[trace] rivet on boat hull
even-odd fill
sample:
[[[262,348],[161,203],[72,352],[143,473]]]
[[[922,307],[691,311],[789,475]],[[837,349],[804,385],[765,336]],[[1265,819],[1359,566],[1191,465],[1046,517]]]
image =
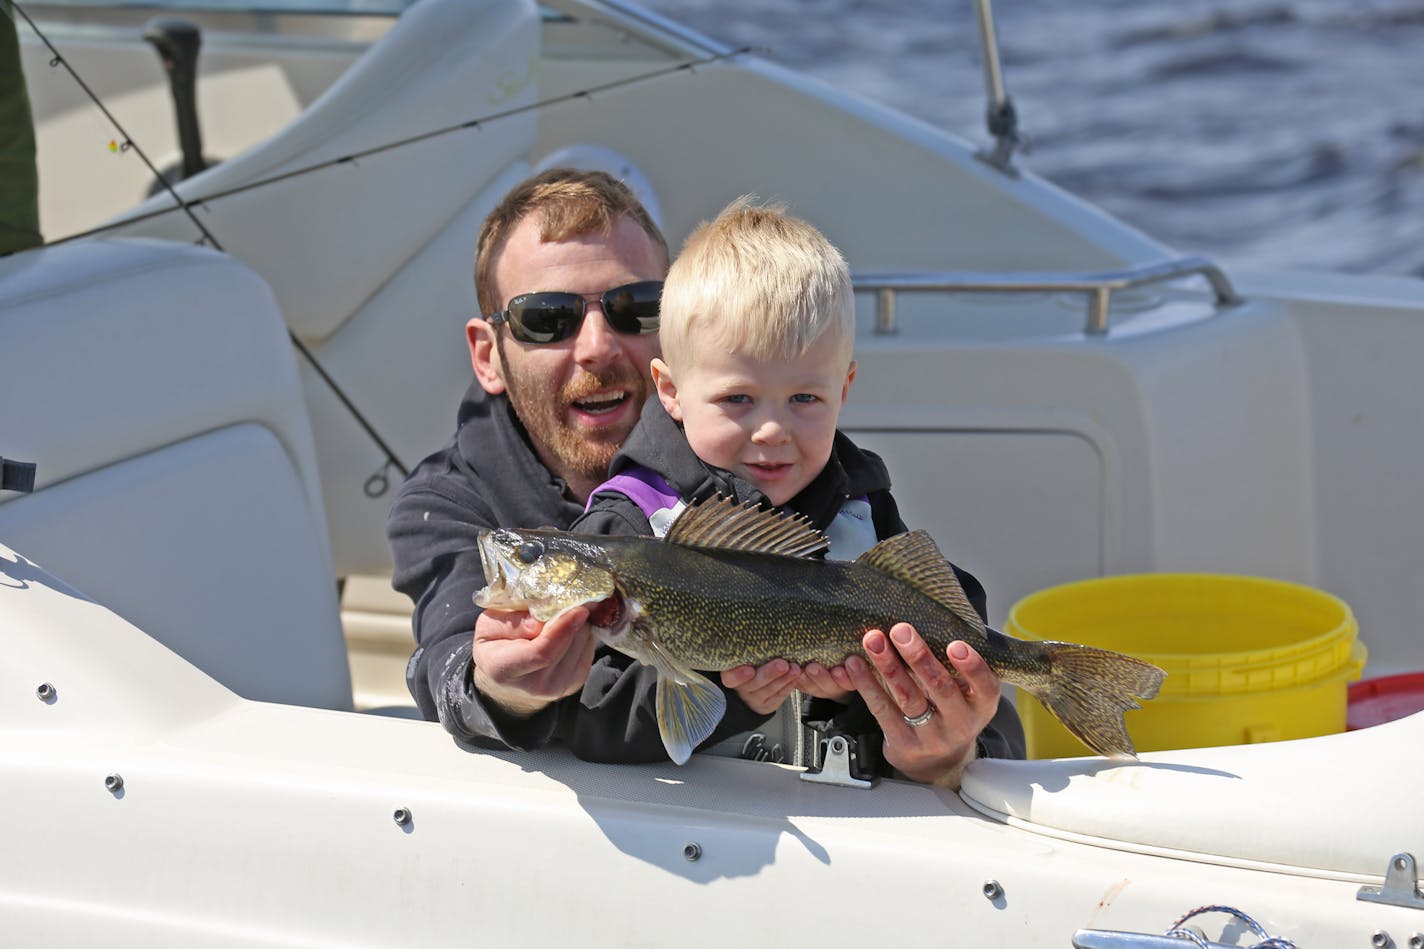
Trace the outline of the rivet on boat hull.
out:
[[[1003,896],[1003,889],[1000,883],[996,880],[991,879],[985,882],[982,887],[982,892],[985,897],[991,901],[996,900]]]
[[[1393,941],[1386,931],[1382,930],[1376,930],[1371,937],[1371,946],[1375,949],[1388,949],[1393,945]]]
[[[412,814],[408,809],[403,807],[396,809],[393,813],[393,819],[395,823],[401,826],[406,826],[410,824],[412,820]]]
[[[56,690],[52,684],[46,682],[40,684],[36,690],[36,694],[39,699],[47,704],[52,703],[56,700],[57,696]]]
[[[683,849],[683,856],[690,862],[698,861],[702,854],[702,850],[699,844],[695,842],[688,842]]]
[[[109,775],[105,778],[104,785],[109,792],[117,794],[123,787],[123,778],[117,772]]]

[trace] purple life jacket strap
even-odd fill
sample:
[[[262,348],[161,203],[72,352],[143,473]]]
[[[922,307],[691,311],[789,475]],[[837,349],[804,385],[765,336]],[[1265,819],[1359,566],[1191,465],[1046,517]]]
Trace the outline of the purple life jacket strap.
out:
[[[604,490],[612,490],[624,494],[649,518],[658,511],[674,507],[681,498],[661,475],[650,469],[639,466],[630,466],[601,484],[590,495],[585,510],[592,506],[595,495]]]

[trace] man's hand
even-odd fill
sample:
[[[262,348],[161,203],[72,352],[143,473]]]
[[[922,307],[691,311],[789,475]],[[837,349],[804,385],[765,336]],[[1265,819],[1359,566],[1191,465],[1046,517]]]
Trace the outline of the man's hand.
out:
[[[893,626],[888,637],[880,630],[869,630],[861,640],[870,662],[855,655],[831,673],[837,682],[847,682],[857,689],[884,732],[884,759],[910,779],[957,789],[964,768],[974,759],[977,738],[997,711],[1000,694],[1000,681],[978,653],[959,640],[946,647],[949,660],[957,675],[952,675],[910,624],[902,623]],[[917,728],[907,718],[923,722]]]
[[[589,675],[596,643],[587,623],[588,611],[580,607],[568,611],[543,624],[527,613],[486,610],[477,619],[474,631],[473,657],[475,686],[481,694],[512,716],[529,717],[555,701],[580,690]]]

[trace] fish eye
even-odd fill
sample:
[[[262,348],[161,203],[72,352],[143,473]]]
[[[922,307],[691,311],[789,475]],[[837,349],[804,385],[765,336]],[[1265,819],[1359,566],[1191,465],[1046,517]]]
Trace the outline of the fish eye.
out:
[[[532,564],[538,560],[544,553],[544,545],[538,541],[532,540],[524,542],[520,545],[517,551],[517,555],[520,561],[525,564]]]

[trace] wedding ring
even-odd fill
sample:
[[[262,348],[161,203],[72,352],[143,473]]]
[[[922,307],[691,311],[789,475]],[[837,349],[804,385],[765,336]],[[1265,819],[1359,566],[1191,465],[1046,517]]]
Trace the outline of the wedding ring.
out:
[[[931,703],[927,707],[925,711],[916,717],[902,716],[905,722],[912,727],[918,728],[923,726],[929,722],[933,716],[935,711],[935,706]]]

